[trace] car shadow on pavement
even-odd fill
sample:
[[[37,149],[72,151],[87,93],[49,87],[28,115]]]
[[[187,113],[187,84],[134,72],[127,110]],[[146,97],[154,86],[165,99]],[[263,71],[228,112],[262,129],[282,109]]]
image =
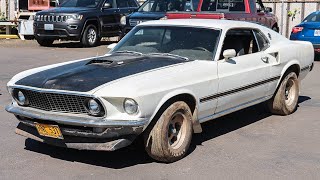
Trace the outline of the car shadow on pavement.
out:
[[[140,143],[135,143],[126,148],[111,152],[95,151],[84,151],[57,147],[38,142],[28,138],[25,142],[25,149],[30,151],[48,155],[54,158],[72,162],[78,162],[87,164],[115,169],[119,169],[136,165],[141,164],[153,163],[155,161],[150,158],[145,151],[143,145]],[[204,142],[239,129],[264,119],[272,115],[271,113],[266,112],[266,106],[264,102],[260,104],[256,105],[233,113],[202,124],[203,132],[199,134],[194,134],[190,148],[189,154],[193,152],[196,148]],[[300,96],[298,103],[302,103],[312,98],[305,96]]]
[[[83,47],[83,46],[80,42],[68,41],[64,41],[58,42],[60,41],[56,41],[49,47],[53,48],[51,47],[58,48],[92,48],[90,47]],[[113,43],[117,43],[117,41],[101,41],[99,45],[97,46],[105,46],[109,45]]]

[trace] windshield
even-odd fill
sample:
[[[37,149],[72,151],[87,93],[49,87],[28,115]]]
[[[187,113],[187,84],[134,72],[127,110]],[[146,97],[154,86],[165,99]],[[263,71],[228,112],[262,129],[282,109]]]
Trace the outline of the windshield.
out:
[[[158,12],[177,11],[196,11],[199,3],[199,0],[149,0],[143,4],[139,9],[138,11],[141,12]]]
[[[67,0],[63,2],[60,6],[61,7],[97,7],[101,0]]]
[[[118,44],[111,53],[124,52],[131,53],[135,52],[135,54],[139,53],[146,54],[169,55],[173,57],[183,57],[190,60],[212,60],[215,53],[216,46],[220,35],[220,30],[209,29],[205,28],[183,27],[147,27],[142,26],[135,28],[126,35]]]
[[[320,13],[314,13],[310,14],[309,16],[307,16],[303,22],[320,22]]]

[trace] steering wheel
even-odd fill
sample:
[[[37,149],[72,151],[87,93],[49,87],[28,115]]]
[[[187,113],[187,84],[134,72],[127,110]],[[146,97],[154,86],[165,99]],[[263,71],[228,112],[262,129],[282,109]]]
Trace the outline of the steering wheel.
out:
[[[193,47],[195,48],[191,48],[195,50],[200,50],[208,52],[210,51],[203,47]]]

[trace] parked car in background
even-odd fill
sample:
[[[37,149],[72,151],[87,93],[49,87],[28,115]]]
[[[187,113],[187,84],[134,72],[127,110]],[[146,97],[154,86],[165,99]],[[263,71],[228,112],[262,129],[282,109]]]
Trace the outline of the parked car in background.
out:
[[[16,75],[8,82],[7,87],[12,97],[12,103],[6,107],[7,111],[15,115],[20,122],[17,128],[16,133],[38,141],[68,148],[111,151],[127,146],[133,142],[141,133],[144,137],[145,149],[150,156],[158,161],[167,162],[177,161],[186,155],[194,133],[202,133],[201,123],[205,122],[261,102],[268,101],[270,111],[275,114],[288,115],[296,110],[298,101],[300,81],[305,78],[312,68],[314,56],[312,43],[302,41],[291,41],[266,27],[252,23],[238,21],[193,19],[188,21],[178,20],[151,21],[136,25],[107,55],[51,65],[25,71]]]
[[[135,11],[140,6],[136,0],[66,0],[58,7],[38,12],[35,17],[34,26],[34,34],[37,41],[41,46],[50,46],[56,39],[73,40],[79,40],[85,46],[96,46],[100,41],[102,37],[109,37],[122,35],[122,28],[120,22],[121,17],[129,14]]]
[[[279,32],[279,28],[276,16],[272,12],[272,8],[268,7],[264,7],[264,6],[261,0],[199,0],[199,6],[197,12],[168,12],[166,15],[168,19],[182,19],[180,18],[187,19],[191,18],[208,19],[226,19],[231,20],[250,21],[267,26],[277,32]]]
[[[290,37],[291,40],[297,40],[308,41],[312,43],[314,47],[315,53],[320,54],[320,11],[316,11],[307,16],[302,22],[294,27],[293,28]]]
[[[144,2],[137,11],[127,16],[126,19],[124,16],[121,22],[124,27],[124,34],[125,34],[130,31],[133,27],[143,22],[149,21],[152,20],[157,20],[161,19],[165,17],[167,12],[181,12],[196,11],[198,10],[199,0],[186,0],[182,1],[176,0],[146,0],[148,1]]]

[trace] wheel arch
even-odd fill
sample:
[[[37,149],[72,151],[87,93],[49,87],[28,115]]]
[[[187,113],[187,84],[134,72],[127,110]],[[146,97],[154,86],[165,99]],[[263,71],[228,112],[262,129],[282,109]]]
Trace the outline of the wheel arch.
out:
[[[278,81],[276,90],[277,90],[282,81],[289,72],[295,72],[298,78],[299,78],[300,70],[300,64],[298,60],[293,60],[289,62],[284,66],[284,67],[281,72],[281,76],[279,81]]]
[[[98,19],[99,18],[90,18],[86,19],[86,20],[82,28],[81,34],[81,38],[82,37],[86,27],[91,24],[95,25],[96,26],[98,30],[99,36],[101,36],[101,28],[100,23]]]
[[[158,104],[156,108],[156,109],[151,117],[151,121],[149,122],[148,127],[151,126],[157,121],[165,109],[173,103],[179,101],[184,101],[190,108],[191,112],[193,116],[192,121],[194,133],[198,133],[202,132],[201,126],[198,120],[198,102],[194,93],[193,93],[189,90],[184,89],[182,90],[177,90],[169,93],[164,96],[163,97]]]

